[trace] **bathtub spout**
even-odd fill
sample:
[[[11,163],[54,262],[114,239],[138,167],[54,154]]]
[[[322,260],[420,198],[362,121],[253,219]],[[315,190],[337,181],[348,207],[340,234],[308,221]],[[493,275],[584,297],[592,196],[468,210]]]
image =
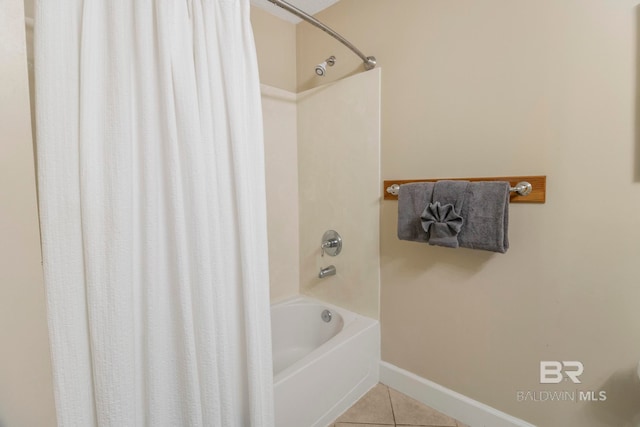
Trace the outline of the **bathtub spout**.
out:
[[[336,269],[334,265],[331,265],[325,268],[321,268],[318,277],[320,278],[324,278],[330,276],[332,276],[336,274]]]

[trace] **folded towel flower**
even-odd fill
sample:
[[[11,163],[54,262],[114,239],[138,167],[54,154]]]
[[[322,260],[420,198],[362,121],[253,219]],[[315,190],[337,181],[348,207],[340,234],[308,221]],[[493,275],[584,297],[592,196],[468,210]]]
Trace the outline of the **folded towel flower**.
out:
[[[458,214],[452,204],[447,204],[441,205],[439,201],[427,205],[421,215],[422,228],[429,234],[428,244],[453,248],[457,248],[459,245],[457,237],[463,226],[463,217]]]

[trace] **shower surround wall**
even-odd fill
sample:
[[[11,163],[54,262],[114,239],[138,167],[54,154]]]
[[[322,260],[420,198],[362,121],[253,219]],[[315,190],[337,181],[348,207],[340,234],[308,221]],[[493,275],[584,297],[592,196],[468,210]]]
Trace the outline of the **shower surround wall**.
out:
[[[376,319],[379,315],[379,221],[380,199],[380,69],[356,75],[334,83],[296,95],[290,92],[263,85],[262,90],[266,157],[268,224],[270,257],[271,300],[276,301],[298,293],[303,293]],[[321,256],[320,241],[324,231],[335,228],[343,237],[343,250],[337,257]],[[337,267],[337,275],[323,279],[318,278],[319,269],[331,264]]]
[[[269,247],[270,289],[271,302],[298,294],[299,290],[299,238],[297,146],[297,127],[296,120],[297,114],[296,95],[288,91],[262,84],[261,88],[263,113],[265,152],[265,163],[267,202],[267,220]]]
[[[373,318],[379,319],[379,286],[380,280],[379,259],[380,165],[380,87],[381,69],[376,69],[298,94],[298,165],[300,200],[300,286],[301,292]],[[320,246],[322,234],[329,229],[337,230],[343,238],[343,250],[337,257],[321,256]],[[318,278],[319,268],[336,265],[337,275],[322,279]]]

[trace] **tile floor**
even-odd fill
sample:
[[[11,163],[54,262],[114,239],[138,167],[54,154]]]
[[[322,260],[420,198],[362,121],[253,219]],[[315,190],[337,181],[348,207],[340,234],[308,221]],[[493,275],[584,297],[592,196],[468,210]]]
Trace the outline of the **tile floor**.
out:
[[[379,383],[334,422],[330,427],[378,427],[401,426],[458,427],[469,427],[464,424],[421,403],[383,384]]]

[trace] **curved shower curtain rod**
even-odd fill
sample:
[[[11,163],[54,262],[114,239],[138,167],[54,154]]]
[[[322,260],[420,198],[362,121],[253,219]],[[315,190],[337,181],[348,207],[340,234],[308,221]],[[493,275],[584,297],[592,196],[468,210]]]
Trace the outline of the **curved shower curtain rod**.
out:
[[[370,70],[375,68],[377,64],[375,56],[366,56],[350,42],[332,29],[313,17],[309,15],[305,12],[290,4],[283,0],[267,0],[315,26],[335,38],[351,50],[363,60],[365,70]],[[27,29],[33,30],[34,24],[34,19],[26,16],[25,21]]]
[[[283,0],[267,0],[306,21],[327,33],[339,41],[351,50],[363,60],[365,70],[370,70],[376,67],[376,58],[373,56],[366,56],[351,43],[339,34],[315,18],[309,15],[305,12],[290,4]]]

